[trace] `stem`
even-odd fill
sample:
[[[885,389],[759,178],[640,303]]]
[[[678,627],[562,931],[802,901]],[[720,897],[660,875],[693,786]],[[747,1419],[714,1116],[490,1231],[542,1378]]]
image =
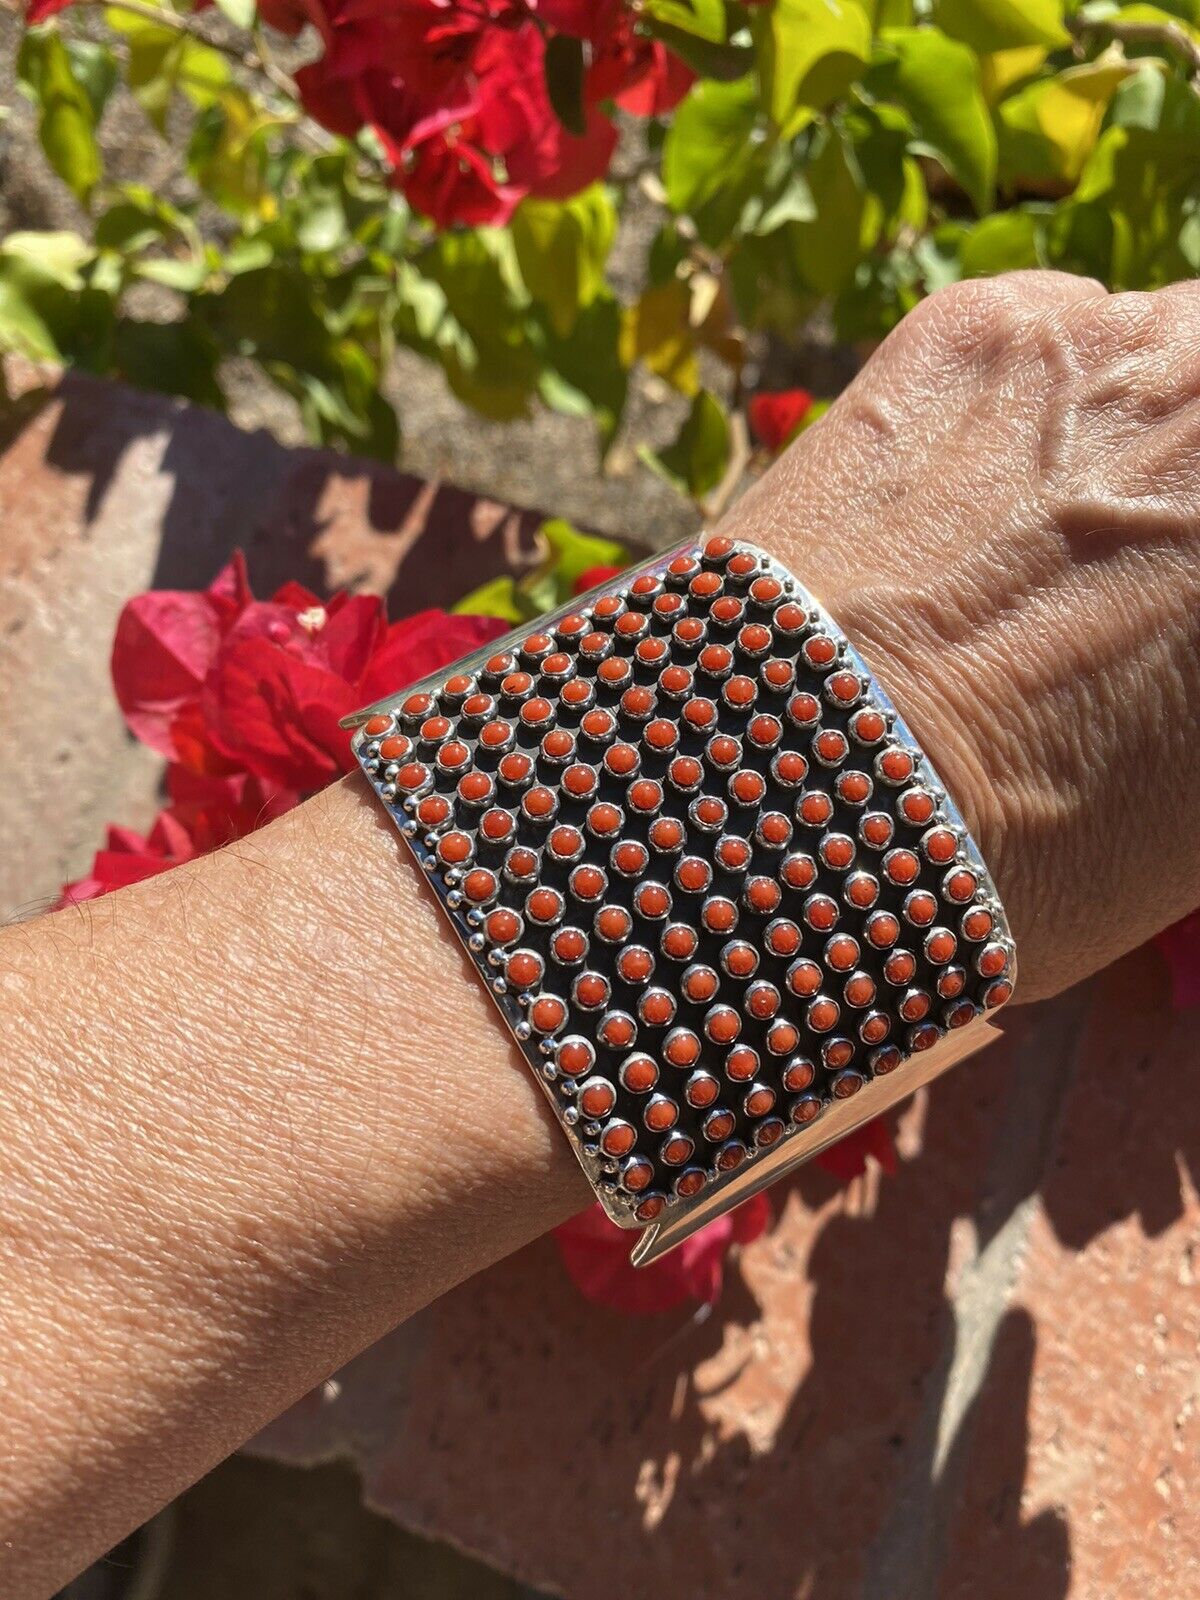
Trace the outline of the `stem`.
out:
[[[90,4],[103,5],[105,9],[126,13],[186,36],[191,37],[235,61],[246,69],[264,76],[278,91],[295,102],[299,97],[295,81],[273,62],[255,50],[246,50],[213,38],[189,16],[182,16],[140,0],[87,0]]]
[[[1190,80],[1192,87],[1200,90],[1200,46],[1181,24],[1173,21],[1151,22],[1098,19],[1090,20],[1075,16],[1066,18],[1065,25],[1078,41],[1098,32],[1121,44],[1146,44],[1172,50],[1183,57],[1190,71]]]
[[[739,408],[733,410],[730,417],[731,450],[726,472],[721,482],[698,507],[706,525],[714,523],[722,517],[735,496],[750,462],[751,452],[748,430],[743,411]]]

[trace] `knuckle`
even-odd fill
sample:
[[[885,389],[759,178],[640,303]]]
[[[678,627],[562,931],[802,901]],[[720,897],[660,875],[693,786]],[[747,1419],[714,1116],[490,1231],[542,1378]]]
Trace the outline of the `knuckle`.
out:
[[[1186,330],[1195,331],[1200,302],[1180,295],[1131,291],[1075,304],[1066,312],[1066,323],[1074,344],[1089,365],[1105,364],[1125,357],[1141,355],[1179,340]]]
[[[987,366],[1000,362],[1027,337],[1032,325],[1044,316],[1060,295],[1066,298],[1074,281],[1065,275],[1027,272],[964,280],[945,286],[928,297],[907,318],[909,337],[924,345],[932,346],[943,358]]]
[[[1006,327],[1015,309],[1016,293],[1002,278],[978,278],[959,281],[940,288],[917,307],[912,315],[928,334],[958,343],[964,335],[990,335],[997,326]]]

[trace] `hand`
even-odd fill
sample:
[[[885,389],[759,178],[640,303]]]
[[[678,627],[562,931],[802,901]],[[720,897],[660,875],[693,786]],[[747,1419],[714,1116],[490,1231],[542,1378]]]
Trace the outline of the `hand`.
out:
[[[885,342],[834,407],[735,508],[725,528],[771,546],[816,590],[879,674],[962,810],[999,885],[1017,939],[1019,1001],[1049,995],[1103,966],[1200,903],[1200,284],[1111,297],[1093,280],[1031,271],[952,286],[919,305]]]

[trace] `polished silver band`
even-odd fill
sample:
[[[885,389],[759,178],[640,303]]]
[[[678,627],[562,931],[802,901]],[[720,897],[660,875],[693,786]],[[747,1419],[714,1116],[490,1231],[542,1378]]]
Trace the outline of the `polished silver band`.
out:
[[[644,1264],[991,1040],[991,1014],[1012,994],[1016,958],[1004,913],[979,851],[931,764],[849,641],[792,572],[757,547],[717,536],[652,558],[575,602],[348,719],[358,759],[424,871],[558,1116],[607,1214],[622,1227],[645,1228],[633,1259]]]

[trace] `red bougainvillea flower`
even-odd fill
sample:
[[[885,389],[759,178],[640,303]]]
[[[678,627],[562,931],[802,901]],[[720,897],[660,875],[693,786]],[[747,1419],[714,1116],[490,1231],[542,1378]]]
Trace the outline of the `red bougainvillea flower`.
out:
[[[626,1313],[641,1314],[672,1310],[689,1300],[713,1304],[722,1288],[725,1257],[732,1245],[750,1243],[766,1231],[772,1217],[768,1196],[759,1193],[728,1214],[709,1223],[671,1253],[646,1268],[635,1268],[630,1264],[631,1235],[611,1222],[597,1203],[555,1230],[555,1237],[568,1274],[587,1298]],[[844,1184],[863,1174],[869,1156],[889,1175],[897,1169],[896,1153],[888,1125],[882,1118],[871,1121],[814,1158]]]
[[[171,803],[170,812],[185,828],[201,854],[249,834],[297,804],[301,797],[297,791],[266,782],[246,772],[219,774],[196,771],[177,762],[167,768],[166,787]]]
[[[581,1292],[592,1301],[626,1313],[639,1314],[668,1311],[690,1300],[711,1304],[718,1298],[722,1285],[725,1258],[732,1244],[750,1243],[764,1232],[771,1218],[770,1202],[763,1193],[709,1224],[656,1263],[640,1269],[630,1265],[631,1235],[611,1222],[597,1203],[555,1230],[555,1238],[566,1269]]]
[[[115,889],[122,888],[192,859],[200,853],[183,822],[169,811],[163,811],[156,820],[149,833],[144,837],[131,829],[111,825],[107,831],[105,846],[95,854],[90,874],[65,886],[62,893],[60,904],[72,904],[97,897]]]
[[[178,753],[172,731],[176,720],[198,710],[200,691],[215,660],[222,639],[252,600],[244,560],[239,552],[205,591],[151,591],[135,597],[123,607],[117,626],[111,658],[111,674],[117,700],[131,730],[139,740],[162,755],[177,759]]]
[[[585,77],[585,95],[593,103],[612,98],[628,114],[641,117],[662,116],[675,107],[696,79],[690,68],[658,41],[636,31],[633,14],[618,4],[596,9],[609,12],[603,27],[592,29],[592,58]]]
[[[1159,933],[1154,942],[1167,963],[1172,985],[1172,1003],[1179,1010],[1200,1005],[1200,909]]]
[[[112,675],[118,702],[134,735],[169,760],[165,782],[170,802],[147,836],[113,827],[88,876],[64,889],[64,903],[91,898],[167,869],[254,831],[351,766],[348,734],[337,725],[345,714],[447,664],[506,630],[496,618],[452,615],[430,609],[389,626],[381,599],[339,593],[325,603],[300,584],[286,584],[268,601],[254,600],[240,552],[204,592],[154,591],[133,598],[121,612],[112,653]]]
[[[897,1169],[897,1156],[890,1128],[884,1118],[875,1118],[847,1135],[815,1157],[815,1161],[843,1183],[847,1183],[865,1173],[868,1157],[872,1157],[886,1174],[894,1174]]]
[[[311,23],[322,41],[322,55],[295,74],[301,101],[310,115],[344,138],[370,127],[383,143],[398,188],[438,226],[504,224],[524,195],[565,199],[604,175],[613,155],[618,131],[602,108],[613,101],[635,116],[660,116],[678,103],[694,78],[687,65],[639,29],[635,8],[623,0],[261,0],[260,15],[270,25],[292,35]],[[567,130],[550,105],[544,63],[547,39],[564,34],[585,42],[589,57],[583,83],[582,132]],[[71,0],[30,0],[27,18],[37,22],[64,8]]]
[[[813,396],[803,388],[779,391],[762,391],[751,398],[748,407],[749,424],[755,436],[763,446],[773,453],[778,452],[788,443],[813,405]]]
[[[381,131],[385,150],[396,165],[404,168],[403,190],[410,203],[439,227],[448,227],[456,223],[471,227],[504,224],[523,195],[520,188],[497,181],[493,163],[474,145],[450,132],[438,132],[416,145],[409,154],[396,145]]]
[[[455,660],[504,631],[498,619],[427,611],[389,626],[381,599],[339,593],[326,602],[298,584],[287,584],[267,602],[253,599],[240,556],[201,593],[151,592],[129,602],[119,620],[111,663],[117,700],[133,732],[149,746],[191,772],[218,779],[249,773],[264,787],[249,797],[223,797],[238,810],[275,804],[274,790],[313,792],[351,766],[348,735],[337,723],[359,706]]]
[[[601,564],[589,568],[582,572],[575,582],[574,591],[576,595],[581,595],[593,588],[617,576],[624,569],[619,566]]]
[[[439,226],[503,224],[526,193],[556,199],[577,192],[606,172],[616,141],[616,127],[592,105],[585,108],[585,131],[577,137],[562,125],[550,104],[544,73],[545,33],[530,18],[534,6],[514,0],[356,0],[325,0],[324,57],[298,72],[297,81],[306,110],[333,131],[349,137],[365,126],[376,131],[407,199]]]

